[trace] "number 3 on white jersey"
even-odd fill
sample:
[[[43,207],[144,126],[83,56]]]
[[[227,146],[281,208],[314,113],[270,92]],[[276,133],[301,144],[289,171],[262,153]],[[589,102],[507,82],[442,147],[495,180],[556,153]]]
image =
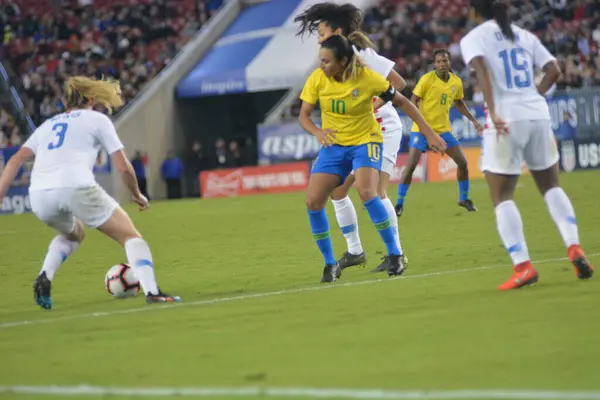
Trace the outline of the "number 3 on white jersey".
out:
[[[48,149],[51,150],[57,149],[61,147],[63,145],[65,138],[66,133],[68,129],[68,123],[64,123],[60,122],[62,123],[57,123],[52,127],[52,131],[55,132],[57,139],[56,141],[53,141],[48,144]]]

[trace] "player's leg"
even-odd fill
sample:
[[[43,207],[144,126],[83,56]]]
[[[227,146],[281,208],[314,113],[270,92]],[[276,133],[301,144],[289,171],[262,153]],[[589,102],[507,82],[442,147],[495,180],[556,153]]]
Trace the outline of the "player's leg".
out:
[[[537,130],[524,150],[525,161],[532,174],[537,186],[547,205],[549,212],[561,235],[567,249],[568,256],[574,267],[579,279],[590,279],[593,275],[593,267],[587,259],[580,245],[578,228],[574,209],[570,199],[559,184],[559,172],[558,163],[559,157],[550,123],[550,121],[536,121]]]
[[[395,169],[400,142],[402,136],[401,129],[387,134],[384,139],[383,157],[381,171],[379,176],[378,189],[378,194],[382,201],[387,211],[394,234],[397,246],[401,255],[401,262],[406,270],[408,261],[402,249],[398,225],[398,221],[394,205],[388,195],[387,189],[392,175]],[[370,272],[382,272],[389,269],[389,258],[387,255],[382,258],[382,262],[374,269]]]
[[[484,150],[482,164],[495,212],[498,232],[504,245],[512,261],[514,272],[510,279],[498,287],[499,290],[505,290],[514,289],[537,282],[538,274],[532,265],[524,235],[522,218],[514,201],[514,192],[521,170],[523,155],[523,147],[519,141],[521,137],[525,143],[528,132],[527,127],[520,128],[511,123],[509,136],[497,137],[495,131],[489,131],[484,134],[483,143]]]
[[[51,309],[53,304],[51,294],[51,284],[58,269],[79,246],[84,238],[84,228],[82,223],[69,212],[61,210],[60,204],[61,198],[67,195],[64,190],[52,190],[54,191],[30,192],[30,199],[33,212],[37,217],[58,233],[50,243],[39,274],[33,284],[34,300],[39,306],[45,309]]]
[[[71,200],[71,209],[74,215],[80,219],[85,225],[98,230],[114,240],[124,247],[128,262],[139,281],[148,303],[159,302],[171,302],[180,301],[180,297],[167,295],[159,289],[155,277],[152,255],[148,245],[134,225],[129,216],[118,204],[115,200],[111,197],[99,186],[88,188],[76,189]]]
[[[457,165],[457,181],[459,189],[459,198],[458,205],[464,208],[469,212],[478,211],[469,196],[470,185],[468,167],[468,163],[463,151],[458,141],[452,133],[448,132],[441,135],[447,144],[447,153]]]
[[[396,214],[398,217],[402,215],[404,207],[404,202],[410,185],[412,181],[412,177],[417,166],[420,158],[423,152],[427,151],[427,142],[424,136],[417,132],[412,132],[410,139],[410,146],[407,164],[403,170],[398,188],[398,195],[395,206]]]
[[[387,210],[377,192],[382,159],[382,145],[376,142],[354,147],[353,162],[356,181],[356,187],[360,197],[382,239],[386,246],[390,264],[388,271],[388,275],[399,275],[405,270],[400,260],[401,256],[400,250],[397,245],[394,233]]]
[[[362,246],[359,233],[357,213],[353,203],[348,195],[350,189],[355,182],[353,173],[346,178],[343,184],[336,188],[333,192],[331,196],[338,224],[347,243],[347,250],[338,261],[338,265],[342,270],[349,267],[366,264],[367,259]]]
[[[324,259],[325,263],[321,283],[333,282],[342,275],[334,256],[328,219],[325,210],[325,206],[328,198],[334,190],[350,172],[352,166],[345,160],[347,148],[338,146],[322,148],[313,167],[306,193],[306,205],[313,237]]]

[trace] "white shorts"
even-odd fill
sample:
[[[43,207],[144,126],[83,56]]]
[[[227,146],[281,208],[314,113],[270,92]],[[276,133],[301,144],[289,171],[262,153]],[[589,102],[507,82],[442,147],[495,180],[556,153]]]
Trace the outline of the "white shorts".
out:
[[[400,148],[402,136],[403,132],[401,127],[398,129],[384,133],[383,153],[383,157],[381,171],[386,173],[391,176],[393,176],[394,169],[396,165],[397,157]]]
[[[387,132],[384,136],[383,149],[383,157],[382,162],[381,171],[386,173],[391,176],[393,176],[395,165],[396,167],[397,155],[400,148],[402,136],[402,128],[400,128],[395,130]],[[352,170],[350,175],[354,175],[354,170]]]
[[[115,210],[119,207],[118,203],[99,186],[85,188],[60,188],[34,191],[30,191],[30,200],[33,213],[42,221],[59,232],[65,234],[73,233],[77,218],[89,227],[96,228],[104,224],[112,215]]]
[[[550,120],[524,120],[508,123],[509,135],[498,137],[495,129],[489,129],[484,132],[482,155],[482,171],[488,171],[493,173],[511,175],[520,175],[523,162],[525,162],[529,170],[535,171],[546,170],[558,162],[559,156],[555,139]]]

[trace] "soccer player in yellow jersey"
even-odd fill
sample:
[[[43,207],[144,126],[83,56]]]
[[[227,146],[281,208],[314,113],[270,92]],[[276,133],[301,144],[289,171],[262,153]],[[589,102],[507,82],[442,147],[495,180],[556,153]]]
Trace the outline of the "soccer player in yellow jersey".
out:
[[[435,50],[434,55],[435,69],[421,77],[413,91],[412,102],[417,105],[428,123],[433,129],[447,144],[447,153],[458,166],[457,175],[459,190],[459,205],[469,211],[478,211],[469,197],[469,181],[467,161],[458,141],[451,131],[449,112],[453,104],[458,110],[472,122],[479,134],[483,133],[483,128],[469,111],[464,101],[463,85],[461,79],[451,72],[450,54],[445,50]],[[425,138],[419,131],[419,126],[413,124],[411,133],[408,163],[401,176],[401,182],[398,188],[398,196],[396,204],[396,213],[400,217],[404,209],[404,202],[414,172],[422,153],[426,152],[428,148]]]
[[[445,152],[446,144],[429,126],[415,106],[395,90],[385,78],[364,66],[353,50],[351,42],[343,36],[333,35],[322,42],[319,53],[320,67],[310,75],[301,94],[302,104],[299,121],[303,128],[318,139],[323,146],[314,164],[306,195],[306,203],[313,236],[325,260],[325,266],[321,282],[333,282],[342,275],[333,253],[328,221],[324,208],[328,198],[334,189],[344,182],[347,176],[354,170],[357,190],[362,201],[386,246],[389,258],[388,275],[400,275],[404,270],[387,211],[377,193],[377,188],[382,161],[382,146],[383,138],[380,127],[373,113],[373,97],[377,96],[386,102],[391,101],[400,107],[416,122],[433,151]],[[317,101],[321,105],[322,127],[318,128],[310,118]]]

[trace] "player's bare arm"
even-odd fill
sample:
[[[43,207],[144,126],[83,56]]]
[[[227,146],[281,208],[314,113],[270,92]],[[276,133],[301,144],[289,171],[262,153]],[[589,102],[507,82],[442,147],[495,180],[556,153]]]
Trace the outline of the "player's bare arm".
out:
[[[479,123],[475,117],[469,110],[463,98],[458,100],[455,100],[454,104],[461,114],[469,119],[474,126],[480,136],[483,132],[483,128]]]
[[[492,77],[484,57],[478,56],[473,59],[470,63],[470,66],[475,70],[477,77],[479,83],[491,118],[499,135],[507,134],[507,125],[496,112],[493,94]]]
[[[25,162],[33,158],[34,154],[30,148],[26,147],[21,147],[14,156],[10,158],[4,169],[0,178],[0,202],[4,197],[12,184],[19,171]]]
[[[552,60],[545,65],[543,69],[544,75],[541,81],[537,87],[538,91],[541,95],[545,95],[548,91],[558,80],[562,74],[561,68],[556,60]]]

